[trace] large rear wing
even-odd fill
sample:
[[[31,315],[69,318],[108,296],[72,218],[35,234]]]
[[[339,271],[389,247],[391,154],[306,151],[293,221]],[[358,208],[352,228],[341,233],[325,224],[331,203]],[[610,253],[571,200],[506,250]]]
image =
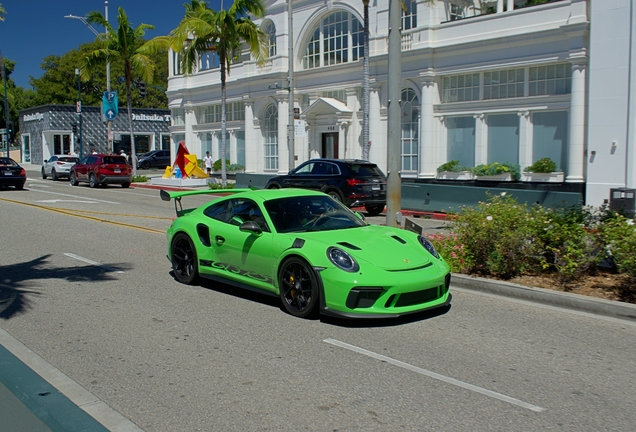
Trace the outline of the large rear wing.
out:
[[[175,206],[175,211],[178,217],[191,211],[192,209],[184,211],[181,202],[181,198],[185,196],[200,195],[224,195],[244,192],[248,192],[259,189],[255,188],[240,188],[238,189],[216,189],[196,190],[172,191],[160,190],[160,196],[163,201],[169,201],[174,198]]]

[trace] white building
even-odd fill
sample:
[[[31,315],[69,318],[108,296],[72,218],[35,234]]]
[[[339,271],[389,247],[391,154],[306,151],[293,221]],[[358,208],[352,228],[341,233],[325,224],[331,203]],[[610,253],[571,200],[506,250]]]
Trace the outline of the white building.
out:
[[[636,187],[632,168],[636,166],[635,133],[630,120],[636,112],[631,82],[634,51],[632,28],[634,0],[549,0],[545,4],[527,5],[538,0],[406,0],[402,20],[402,178],[407,179],[434,179],[439,165],[454,159],[467,166],[496,162],[518,163],[523,169],[542,157],[550,157],[566,175],[562,188],[581,192],[589,205],[600,205],[613,187]],[[312,157],[362,158],[363,1],[299,0],[293,2],[294,107],[299,113],[295,131],[294,166]],[[260,67],[245,54],[227,76],[228,128],[228,153],[230,162],[244,165],[247,173],[286,173],[290,168],[287,136],[289,115],[287,83],[289,30],[286,0],[267,0],[267,17],[257,21],[271,37],[270,60]],[[201,155],[208,151],[218,160],[220,153],[220,78],[217,57],[202,58],[197,72],[189,76],[180,75],[176,53],[171,53],[168,95],[172,118],[173,145],[184,139],[191,152]],[[389,0],[370,1],[370,160],[387,170],[387,99]]]

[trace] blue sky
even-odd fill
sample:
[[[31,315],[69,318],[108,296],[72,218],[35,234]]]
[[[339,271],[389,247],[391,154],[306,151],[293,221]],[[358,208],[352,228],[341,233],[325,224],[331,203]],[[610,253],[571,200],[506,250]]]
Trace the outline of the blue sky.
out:
[[[5,21],[0,23],[0,49],[3,56],[17,62],[16,68],[11,77],[18,86],[30,89],[29,76],[39,78],[43,72],[40,68],[43,58],[49,55],[61,55],[95,39],[94,33],[79,20],[63,18],[68,15],[83,16],[95,9],[105,14],[105,0],[0,0],[6,11]],[[146,39],[167,34],[178,25],[184,14],[183,4],[190,0],[108,0],[108,16],[111,26],[117,28],[117,16],[119,7],[123,8],[134,28],[143,23],[155,25],[155,29],[146,33]],[[221,0],[209,0],[210,7],[217,10]],[[104,28],[96,28],[101,33]],[[231,3],[225,0],[226,7]]]

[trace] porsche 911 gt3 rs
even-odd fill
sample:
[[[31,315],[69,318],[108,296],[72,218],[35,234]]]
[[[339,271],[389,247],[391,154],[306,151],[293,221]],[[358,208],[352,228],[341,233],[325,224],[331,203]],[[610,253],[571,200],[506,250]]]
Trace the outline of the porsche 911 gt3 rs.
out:
[[[346,206],[324,193],[298,189],[263,190],[234,189],[223,191],[229,193],[194,209],[183,209],[181,199],[189,195],[218,194],[219,190],[160,192],[161,198],[167,201],[174,199],[177,215],[167,232],[168,254],[176,280],[185,284],[194,284],[202,277],[280,297],[284,308],[295,317],[306,317],[316,312],[350,318],[359,317],[395,317],[448,305],[451,298],[449,291],[450,279],[449,266],[425,237],[397,228],[367,224],[361,215],[350,210]]]

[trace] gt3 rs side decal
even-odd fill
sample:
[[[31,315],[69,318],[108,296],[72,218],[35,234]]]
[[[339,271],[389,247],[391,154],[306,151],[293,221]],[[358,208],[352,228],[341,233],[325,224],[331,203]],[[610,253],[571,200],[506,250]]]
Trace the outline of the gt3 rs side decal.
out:
[[[243,269],[233,264],[226,263],[215,261],[204,260],[200,260],[200,266],[207,267],[215,269],[224,271],[246,277],[273,285],[274,285],[274,280],[271,278],[254,272],[249,270]]]

